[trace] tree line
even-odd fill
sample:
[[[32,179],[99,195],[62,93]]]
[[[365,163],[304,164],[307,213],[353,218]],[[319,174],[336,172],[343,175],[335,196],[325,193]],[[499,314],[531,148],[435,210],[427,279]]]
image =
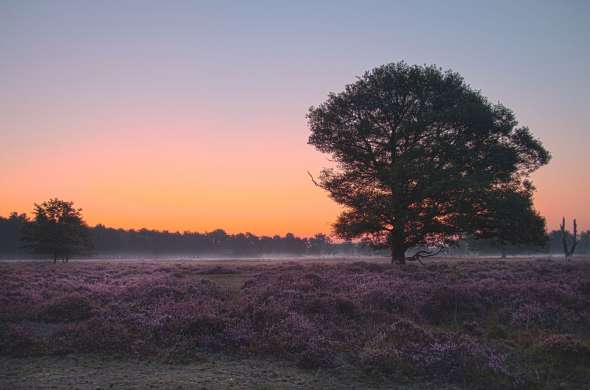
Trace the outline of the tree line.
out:
[[[0,217],[0,256],[17,258],[35,255],[46,256],[66,261],[74,255],[91,256],[170,255],[254,256],[279,254],[298,255],[368,254],[369,248],[349,242],[333,242],[329,236],[320,233],[310,237],[298,237],[291,233],[281,236],[258,236],[251,233],[228,234],[221,229],[203,233],[193,232],[174,232],[145,229],[120,229],[108,227],[101,224],[91,227],[87,226],[82,217],[80,209],[75,209],[72,202],[51,199],[36,206],[32,218],[23,213],[12,212],[8,217]]]
[[[385,251],[375,252],[364,242],[336,242],[324,234],[317,234],[312,237],[298,237],[290,233],[283,236],[259,236],[249,233],[229,234],[220,229],[209,232],[174,232],[144,229],[128,229],[112,228],[99,224],[93,227],[88,227],[89,247],[84,249],[80,255],[88,256],[165,255],[257,256],[264,255],[352,255],[386,254]],[[508,255],[530,253],[562,253],[561,231],[555,230],[548,233],[549,241],[543,248],[533,245],[510,245],[500,248],[497,241],[489,240],[463,239],[457,247],[450,250],[450,254],[457,255],[482,254],[498,254],[503,251]],[[0,257],[9,258],[27,258],[36,254],[22,239],[27,225],[32,220],[25,214],[15,212],[6,217],[0,216]],[[580,233],[579,243],[576,252],[580,254],[590,254],[590,230]]]

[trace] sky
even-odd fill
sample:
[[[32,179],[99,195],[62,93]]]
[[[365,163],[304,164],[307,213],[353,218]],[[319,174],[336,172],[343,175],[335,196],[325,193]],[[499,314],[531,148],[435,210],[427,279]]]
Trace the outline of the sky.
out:
[[[590,150],[590,109],[590,2],[586,1],[322,1],[45,1],[1,0],[0,5],[0,216],[12,211],[31,212],[34,203],[55,197],[76,202],[90,225],[101,223],[112,227],[204,231],[222,228],[229,232],[308,235],[329,231],[340,209],[323,191],[312,184],[306,171],[317,174],[329,159],[308,145],[307,110],[375,66],[403,60],[410,64],[434,64],[459,72],[472,87],[479,90],[493,102],[500,102],[514,110],[521,125],[528,126],[554,156],[550,164],[534,174],[536,207],[547,219],[549,229],[557,228],[562,216],[577,218],[581,229],[590,229]]]

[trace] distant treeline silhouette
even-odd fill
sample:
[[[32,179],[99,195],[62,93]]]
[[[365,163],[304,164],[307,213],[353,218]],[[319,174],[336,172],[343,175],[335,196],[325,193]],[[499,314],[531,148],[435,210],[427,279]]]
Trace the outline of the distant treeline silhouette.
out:
[[[205,233],[189,232],[173,232],[143,229],[121,229],[111,228],[100,224],[90,228],[92,250],[88,255],[100,256],[131,255],[157,255],[176,254],[226,256],[252,256],[280,254],[291,255],[318,255],[364,253],[369,253],[369,249],[357,244],[346,242],[333,242],[327,235],[319,234],[309,238],[302,238],[288,232],[285,236],[259,236],[249,233],[229,234],[220,229]],[[8,218],[0,217],[0,256],[7,257],[17,257],[30,256],[30,252],[24,248],[21,239],[21,233],[29,218],[25,214],[12,213]]]
[[[371,250],[365,243],[335,242],[326,235],[320,234],[307,238],[298,237],[290,233],[283,236],[259,236],[249,233],[229,234],[220,229],[205,233],[189,232],[173,232],[143,229],[115,229],[100,224],[90,228],[93,250],[86,255],[100,256],[152,255],[233,256],[290,255],[359,255],[380,254]],[[22,229],[28,219],[25,214],[13,213],[7,217],[0,217],[0,256],[6,258],[32,257],[32,253],[23,247],[21,240]],[[526,245],[499,247],[489,240],[463,240],[459,247],[450,250],[450,254],[461,255],[472,253],[485,254],[496,254],[502,252],[509,254],[516,254],[540,252],[538,248]],[[556,230],[549,233],[549,243],[540,253],[562,253],[561,232]],[[578,254],[590,253],[590,231],[581,233],[577,251]]]

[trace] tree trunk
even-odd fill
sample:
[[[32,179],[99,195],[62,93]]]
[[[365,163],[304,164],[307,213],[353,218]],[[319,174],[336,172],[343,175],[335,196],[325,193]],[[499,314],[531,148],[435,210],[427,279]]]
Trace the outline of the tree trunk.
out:
[[[391,248],[391,262],[392,264],[397,263],[401,265],[405,264],[405,251],[406,251],[404,247],[400,245],[393,245]]]

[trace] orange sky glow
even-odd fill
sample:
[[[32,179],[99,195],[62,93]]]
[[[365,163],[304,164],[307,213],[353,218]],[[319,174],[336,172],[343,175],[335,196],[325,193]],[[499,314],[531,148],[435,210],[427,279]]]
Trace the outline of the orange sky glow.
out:
[[[292,233],[307,236],[320,232],[328,233],[340,209],[322,190],[314,186],[307,175],[306,170],[316,173],[330,162],[306,143],[307,130],[303,119],[299,129],[295,127],[288,132],[296,136],[260,140],[256,133],[234,123],[232,140],[222,136],[203,137],[199,134],[215,134],[221,130],[217,127],[230,124],[196,123],[191,126],[169,126],[164,133],[148,125],[128,124],[110,131],[99,131],[89,139],[57,142],[50,147],[21,152],[2,165],[5,169],[1,178],[0,215],[7,215],[10,211],[30,212],[34,202],[39,202],[54,196],[75,201],[91,225],[100,223],[115,227],[130,228],[147,228],[175,231],[210,231],[220,227],[231,233],[248,232],[263,235]],[[576,216],[582,227],[586,227],[590,218],[582,194],[590,193],[588,181],[577,180],[574,172],[564,172],[551,164],[534,175],[537,188],[536,206],[548,220],[549,228],[556,228],[562,215]],[[285,126],[271,121],[267,126]]]
[[[308,130],[305,116],[309,107],[322,103],[330,92],[338,92],[365,71],[382,64],[403,60],[410,64],[435,64],[458,72],[492,102],[500,102],[513,109],[520,123],[529,127],[553,155],[553,160],[534,174],[536,208],[547,218],[549,229],[557,229],[562,217],[577,218],[580,229],[590,229],[590,182],[587,171],[590,164],[590,112],[586,105],[590,99],[589,2],[565,2],[529,5],[519,2],[450,5],[434,1],[422,6],[384,2],[370,8],[363,2],[288,2],[280,5],[266,2],[181,2],[171,5],[156,2],[29,2],[17,1],[0,3],[0,217],[14,211],[32,213],[34,203],[55,197],[76,202],[90,225],[182,231],[210,231],[220,227],[230,233],[249,232],[260,235],[329,233],[340,209],[322,190],[314,186],[306,172],[316,174],[331,162],[307,144]]]

